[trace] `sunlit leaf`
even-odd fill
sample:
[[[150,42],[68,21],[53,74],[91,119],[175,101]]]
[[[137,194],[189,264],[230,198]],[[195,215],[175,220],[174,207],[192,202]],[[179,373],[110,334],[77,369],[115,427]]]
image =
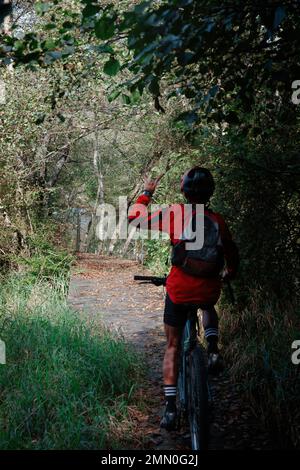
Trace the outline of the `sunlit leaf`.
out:
[[[115,26],[114,21],[112,18],[105,16],[101,17],[95,24],[95,33],[98,38],[104,40],[106,40],[110,38],[114,35],[115,30]]]
[[[120,68],[120,64],[118,60],[114,58],[111,58],[104,66],[103,72],[107,74],[107,75],[114,76],[119,72]]]
[[[108,95],[108,101],[111,102],[118,98],[120,96],[121,92],[120,90],[114,90],[113,92]]]
[[[97,14],[100,10],[100,5],[95,5],[91,3],[88,3],[85,7],[82,12],[83,17],[91,17]]]
[[[51,3],[45,2],[36,2],[34,6],[35,10],[38,15],[42,15],[46,12],[50,10],[52,6]]]

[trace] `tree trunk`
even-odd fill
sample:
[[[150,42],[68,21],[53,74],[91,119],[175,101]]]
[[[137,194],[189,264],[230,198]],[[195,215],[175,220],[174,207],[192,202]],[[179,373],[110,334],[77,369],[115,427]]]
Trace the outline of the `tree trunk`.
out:
[[[136,232],[136,227],[132,227],[130,231],[127,239],[123,248],[123,254],[127,254],[126,253],[128,250],[130,244]]]
[[[97,210],[100,204],[104,204],[105,200],[104,185],[104,177],[102,169],[102,158],[99,149],[99,133],[97,129],[94,134],[93,164],[94,170],[97,177],[98,182],[97,193],[95,201],[94,208],[92,215],[92,219],[87,236],[86,243],[87,252],[91,244],[92,239],[95,235],[96,222],[96,218]],[[97,251],[98,255],[100,253],[103,247],[103,242],[99,240],[98,242]]]

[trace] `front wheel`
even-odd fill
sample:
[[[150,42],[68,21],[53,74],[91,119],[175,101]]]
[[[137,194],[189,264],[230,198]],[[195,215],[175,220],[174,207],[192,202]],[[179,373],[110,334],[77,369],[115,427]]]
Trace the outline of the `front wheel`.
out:
[[[189,357],[188,372],[188,414],[191,434],[192,450],[204,450],[208,448],[209,434],[209,416],[208,393],[208,385],[206,361],[204,352],[200,345],[197,345],[191,352]]]

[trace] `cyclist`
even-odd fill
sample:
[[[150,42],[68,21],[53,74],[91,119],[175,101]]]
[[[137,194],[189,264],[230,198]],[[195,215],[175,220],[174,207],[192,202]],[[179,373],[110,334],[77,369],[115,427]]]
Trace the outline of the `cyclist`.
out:
[[[167,278],[166,287],[167,292],[165,301],[164,322],[167,344],[163,364],[164,389],[166,405],[164,415],[161,421],[161,427],[170,430],[175,428],[177,419],[176,410],[176,394],[178,371],[178,360],[180,352],[180,339],[187,316],[192,304],[196,309],[200,308],[203,312],[202,319],[205,337],[207,342],[208,364],[210,372],[219,372],[223,367],[223,363],[218,346],[218,317],[214,307],[220,296],[222,280],[220,274],[221,264],[216,272],[209,275],[195,275],[187,270],[177,262],[175,262],[174,249],[180,245],[175,229],[176,213],[181,219],[183,231],[187,220],[182,214],[183,204],[176,204],[161,209],[151,214],[147,212],[146,208],[149,204],[161,177],[154,180],[146,179],[143,194],[139,196],[136,202],[129,210],[129,221],[144,229],[168,231],[173,249],[173,265]],[[215,189],[214,180],[209,170],[196,166],[185,173],[181,180],[181,190],[187,202],[192,205],[194,218],[199,207],[197,204],[204,204],[204,216],[218,228],[219,238],[219,244],[226,263],[222,278],[233,279],[237,271],[239,259],[238,251],[230,232],[222,216],[209,209],[209,201]],[[168,219],[169,225],[163,222]]]

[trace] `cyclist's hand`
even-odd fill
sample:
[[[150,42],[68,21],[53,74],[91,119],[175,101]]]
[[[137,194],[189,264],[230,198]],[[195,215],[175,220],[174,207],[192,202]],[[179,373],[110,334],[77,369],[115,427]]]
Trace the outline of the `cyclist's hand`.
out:
[[[156,280],[158,281],[154,280],[151,282],[156,286],[165,286],[166,284],[166,277],[162,280],[163,279]]]
[[[158,183],[159,183],[160,179],[162,178],[163,174],[161,174],[158,178],[154,179],[146,178],[144,180],[144,190],[150,191],[152,194],[154,193]]]

